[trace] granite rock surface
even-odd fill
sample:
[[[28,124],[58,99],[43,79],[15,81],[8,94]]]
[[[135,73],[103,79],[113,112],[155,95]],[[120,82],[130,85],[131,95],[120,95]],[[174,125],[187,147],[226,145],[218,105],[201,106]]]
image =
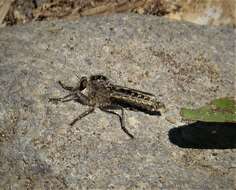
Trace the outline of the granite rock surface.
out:
[[[77,22],[70,22],[58,21],[37,23],[26,25],[2,28],[0,32],[0,188],[5,189],[164,189],[234,189],[236,185],[236,128],[231,124],[226,125],[199,123],[190,123],[181,120],[179,113],[181,107],[198,107],[215,98],[235,95],[235,33],[233,29],[199,26],[187,23],[169,21],[165,19],[151,16],[143,16],[122,14],[106,17],[94,17],[84,18]],[[126,126],[136,139],[131,139],[121,130],[119,121],[115,116],[107,114],[98,110],[94,113],[79,121],[72,127],[68,125],[74,118],[88,108],[75,102],[53,104],[47,100],[51,97],[59,97],[67,94],[56,82],[60,80],[68,84],[75,85],[78,80],[77,76],[89,76],[93,74],[102,74],[108,76],[113,83],[153,93],[161,102],[165,103],[168,110],[159,117],[150,115],[141,112],[125,111]]]

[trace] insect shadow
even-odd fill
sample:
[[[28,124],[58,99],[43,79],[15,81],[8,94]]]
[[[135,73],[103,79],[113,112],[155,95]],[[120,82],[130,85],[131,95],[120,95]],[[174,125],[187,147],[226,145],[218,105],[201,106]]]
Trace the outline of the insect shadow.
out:
[[[174,144],[182,148],[207,149],[232,149],[236,148],[236,128],[235,124],[231,123],[223,123],[205,122],[201,122],[199,121],[194,123],[175,128],[172,128],[169,132],[169,140]]]
[[[50,98],[49,101],[54,102],[65,102],[74,101],[89,107],[86,111],[82,113],[70,123],[71,126],[75,124],[79,120],[95,111],[95,108],[99,108],[100,110],[118,117],[121,124],[121,129],[131,138],[135,137],[126,129],[125,124],[125,120],[124,109],[128,109],[134,111],[141,111],[148,114],[153,115],[161,115],[161,110],[164,111],[165,109],[165,105],[157,100],[155,96],[150,93],[137,90],[114,84],[105,76],[101,75],[92,75],[88,78],[83,76],[75,87],[65,85],[59,80],[59,85],[65,90],[69,91],[69,94],[61,98]],[[113,111],[116,110],[121,110],[121,115]]]

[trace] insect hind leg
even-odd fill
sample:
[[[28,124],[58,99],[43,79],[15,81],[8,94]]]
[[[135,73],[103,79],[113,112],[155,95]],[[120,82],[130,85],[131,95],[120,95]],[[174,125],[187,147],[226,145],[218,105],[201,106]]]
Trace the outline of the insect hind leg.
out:
[[[129,137],[133,139],[135,137],[126,129],[125,124],[124,109],[122,107],[118,106],[110,106],[112,107],[108,106],[110,107],[100,107],[101,110],[107,113],[108,113],[118,116],[121,124],[121,128]],[[121,110],[121,116],[117,113],[111,110],[119,110],[117,109]]]

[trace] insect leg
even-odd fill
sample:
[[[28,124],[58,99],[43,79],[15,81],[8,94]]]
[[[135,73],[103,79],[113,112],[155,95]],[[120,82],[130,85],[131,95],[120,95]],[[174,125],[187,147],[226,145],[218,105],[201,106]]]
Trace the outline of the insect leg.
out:
[[[69,86],[64,85],[61,81],[58,81],[59,84],[63,89],[74,92],[76,91],[80,91],[84,90],[87,86],[87,79],[86,77],[82,77],[79,82],[75,87]]]
[[[108,113],[118,116],[121,124],[121,128],[129,137],[133,139],[135,137],[125,128],[125,124],[124,109],[122,107],[118,106],[111,106],[113,107],[105,108],[107,107],[100,108],[101,110],[107,113]],[[115,112],[114,112],[109,109],[120,109],[121,111],[121,116]]]
[[[58,81],[59,85],[64,89],[69,91],[73,91],[74,87],[71,86],[67,86],[60,81]]]
[[[69,94],[61,98],[49,98],[49,102],[56,102],[60,101],[64,102],[66,98],[67,98],[75,94]]]
[[[71,127],[72,126],[79,120],[93,112],[94,112],[95,108],[93,107],[90,108],[81,114],[70,123]]]
[[[72,97],[72,98],[60,100],[63,102],[68,102],[73,100],[77,101],[79,99],[76,97]]]
[[[75,91],[77,92],[73,92],[69,94],[64,97],[60,98],[49,98],[49,102],[54,102],[56,103],[60,101],[62,102],[66,102],[71,101],[73,100],[78,102],[84,105],[88,105],[92,106],[90,102],[88,97],[81,92],[79,91]],[[70,97],[73,96],[72,98],[66,99],[66,98]]]
[[[94,105],[90,103],[90,101],[89,97],[85,95],[81,92],[80,91],[76,91],[75,93],[75,97],[76,97],[74,100],[84,105],[94,106]]]

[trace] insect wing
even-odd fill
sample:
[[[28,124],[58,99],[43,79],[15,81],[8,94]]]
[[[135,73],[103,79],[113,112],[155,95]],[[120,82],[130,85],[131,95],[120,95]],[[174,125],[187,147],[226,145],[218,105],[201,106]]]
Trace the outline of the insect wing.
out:
[[[141,91],[133,89],[123,87],[119,86],[115,86],[115,90],[112,90],[111,95],[110,93],[110,98],[113,103],[132,110],[136,110],[145,112],[151,114],[158,114],[159,116],[159,110],[158,112],[157,105],[158,103],[154,95],[150,93],[148,93]]]
[[[111,85],[113,86],[112,89],[115,92],[125,95],[129,95],[131,96],[144,98],[145,96],[149,97],[153,97],[154,98],[155,96],[153,94],[146,92],[134,89],[121,86],[117,85]]]

